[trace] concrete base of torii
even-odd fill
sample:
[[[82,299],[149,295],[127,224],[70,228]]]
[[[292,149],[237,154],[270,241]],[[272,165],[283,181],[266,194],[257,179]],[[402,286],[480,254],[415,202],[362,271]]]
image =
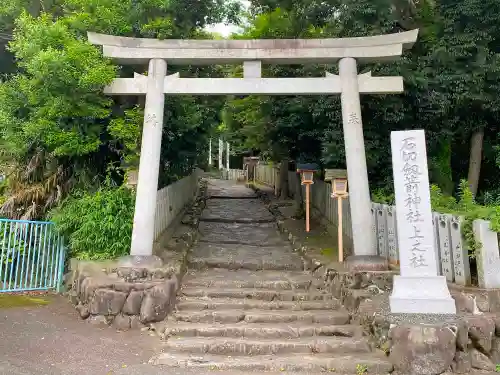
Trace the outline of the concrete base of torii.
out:
[[[160,268],[164,265],[162,259],[157,256],[153,255],[130,255],[119,258],[118,263],[119,267],[128,268],[132,268],[151,269]]]

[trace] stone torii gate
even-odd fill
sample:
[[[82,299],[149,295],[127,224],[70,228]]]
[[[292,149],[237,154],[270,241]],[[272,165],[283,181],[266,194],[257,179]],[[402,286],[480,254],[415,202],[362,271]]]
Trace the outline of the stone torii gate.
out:
[[[418,30],[406,32],[367,37],[332,39],[254,40],[163,40],[121,37],[88,32],[88,39],[92,44],[102,46],[104,55],[121,64],[149,64],[148,75],[135,74],[133,78],[117,78],[105,89],[105,93],[112,95],[146,95],[146,99],[131,250],[132,256],[151,256],[154,239],[154,224],[164,110],[164,95],[328,95],[341,94],[343,126],[350,191],[350,205],[355,256],[372,261],[376,258],[375,240],[372,228],[371,204],[361,117],[360,94],[386,94],[403,92],[403,77],[373,77],[370,72],[358,75],[357,63],[390,62],[400,57],[404,48],[410,48],[417,39]],[[339,76],[325,72],[325,77],[309,78],[263,78],[261,74],[261,63],[274,64],[330,64],[339,63]],[[167,67],[169,63],[180,65],[243,64],[243,78],[181,78],[178,73],[167,76]]]

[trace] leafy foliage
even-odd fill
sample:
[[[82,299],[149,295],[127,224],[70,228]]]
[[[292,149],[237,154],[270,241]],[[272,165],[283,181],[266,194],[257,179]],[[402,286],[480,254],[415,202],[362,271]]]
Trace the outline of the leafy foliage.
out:
[[[459,188],[459,192],[457,198],[443,194],[442,190],[436,185],[431,185],[430,193],[432,210],[436,212],[452,214],[463,218],[462,233],[471,256],[475,256],[476,251],[482,246],[474,239],[473,229],[472,225],[474,220],[479,219],[490,221],[490,226],[493,231],[500,232],[500,205],[496,204],[486,205],[481,205],[476,202],[466,180],[461,180]],[[371,196],[374,202],[392,205],[395,205],[395,198],[393,193],[389,193],[385,191],[379,190]]]
[[[55,222],[57,230],[67,238],[71,254],[70,255],[79,259],[101,260],[106,259],[112,259],[129,253],[131,238],[135,198],[132,191],[124,187],[115,188],[105,187],[93,193],[87,192],[77,192],[51,214],[51,220]]]
[[[30,219],[39,217],[50,208],[55,207],[74,185],[76,181],[97,170],[92,165],[92,161],[99,153],[101,145],[102,123],[110,114],[112,101],[101,94],[104,85],[110,83],[117,73],[115,66],[101,57],[99,51],[87,42],[77,39],[62,21],[53,22],[47,13],[36,19],[23,12],[16,22],[15,40],[11,44],[10,48],[18,60],[18,66],[23,71],[14,75],[7,81],[0,83],[0,131],[2,135],[0,151],[5,164],[9,164],[9,196],[1,210],[7,217]]]
[[[19,257],[23,257],[26,249],[26,243],[23,238],[20,234],[18,229],[15,225],[14,228],[6,228],[5,226],[0,234],[0,244],[2,244],[2,260],[3,266],[1,267],[5,270],[9,270],[13,262]]]
[[[212,38],[200,29],[207,23],[238,19],[239,11],[238,2],[227,2],[220,0],[185,1],[127,0],[123,1],[71,0],[6,0],[0,7],[0,18],[4,26],[3,32],[13,34],[7,54],[13,54],[16,62],[13,71],[0,82],[0,171],[8,176],[8,188],[0,212],[7,217],[30,219],[41,218],[60,203],[74,189],[86,190],[98,188],[104,180],[109,165],[120,166],[112,176],[115,184],[120,185],[127,170],[138,168],[144,101],[136,97],[112,98],[103,94],[103,87],[121,74],[131,76],[132,70],[126,67],[120,69],[110,61],[102,57],[100,50],[87,42],[87,31],[129,36],[163,38]],[[222,100],[215,98],[176,97],[166,99],[160,186],[166,184],[189,173],[203,157],[204,149],[213,128],[219,123],[218,115]],[[219,68],[201,69],[168,67],[188,75],[212,75]]]

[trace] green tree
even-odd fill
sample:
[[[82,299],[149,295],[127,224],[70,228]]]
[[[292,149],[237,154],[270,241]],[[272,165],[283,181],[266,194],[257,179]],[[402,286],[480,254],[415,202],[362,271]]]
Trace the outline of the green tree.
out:
[[[404,95],[362,96],[363,123],[369,173],[372,188],[391,189],[392,181],[389,140],[391,131],[424,127],[427,133],[431,180],[439,185],[444,193],[451,194],[456,190],[459,181],[469,174],[472,191],[478,186],[483,191],[498,189],[498,180],[491,177],[497,175],[498,124],[500,104],[498,100],[499,83],[498,74],[500,4],[493,0],[426,1],[394,0],[343,0],[294,2],[275,0],[252,0],[250,10],[252,18],[242,37],[261,38],[278,38],[353,37],[391,33],[416,28],[420,29],[418,42],[399,62],[388,64],[371,64],[358,67],[361,73],[371,70],[373,74],[381,76],[400,75],[404,77],[405,89]],[[276,160],[286,158],[321,161],[326,166],[344,167],[345,161],[339,98],[326,96],[312,99],[305,97],[278,97],[232,98],[226,103],[225,120],[235,137],[246,145],[259,148],[262,153]],[[266,76],[324,76],[325,71],[336,72],[336,65],[303,67],[267,67]]]
[[[56,205],[76,187],[86,190],[98,188],[109,173],[109,165],[114,165],[110,177],[115,185],[121,185],[125,168],[136,168],[138,163],[144,98],[107,97],[102,92],[104,86],[118,75],[131,75],[133,70],[129,67],[119,69],[110,61],[103,58],[99,49],[86,42],[86,31],[91,31],[128,36],[164,38],[212,38],[201,29],[208,23],[238,17],[238,2],[230,2],[205,0],[193,2],[175,0],[167,2],[146,0],[102,1],[61,0],[57,1],[6,0],[0,7],[0,20],[4,21],[2,32],[11,40],[8,53],[0,56],[9,60],[9,52],[15,57],[16,65],[1,70],[11,72],[0,84],[0,131],[2,135],[0,149],[2,172],[8,174],[7,200],[0,209],[7,217],[39,218]],[[190,172],[200,160],[210,129],[219,123],[219,109],[223,102],[219,99],[185,97],[167,98],[161,168],[161,185]],[[208,75],[217,71],[217,67],[204,69],[170,66],[169,71],[180,71],[184,75]],[[134,67],[143,73],[146,67]]]

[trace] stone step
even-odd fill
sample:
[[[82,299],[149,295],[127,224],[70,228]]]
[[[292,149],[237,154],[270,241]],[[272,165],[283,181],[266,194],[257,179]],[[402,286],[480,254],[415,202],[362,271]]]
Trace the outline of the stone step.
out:
[[[242,310],[214,310],[192,311],[180,311],[173,314],[173,318],[178,321],[197,323],[223,323],[228,324],[241,322],[254,323],[281,323],[300,322],[309,324],[318,323],[330,325],[341,325],[348,324],[350,320],[349,313],[344,310],[330,311],[326,310],[304,311],[268,310],[269,311],[253,310],[244,311]]]
[[[252,372],[259,371],[283,373],[287,372],[311,374],[311,372],[329,372],[340,375],[357,375],[366,373],[372,375],[388,375],[394,368],[385,355],[378,353],[351,355],[342,355],[333,357],[329,355],[298,355],[287,356],[261,355],[249,357],[238,356],[232,357],[206,354],[202,355],[189,355],[181,353],[162,353],[151,358],[150,364],[168,367],[195,368],[200,370],[221,371],[219,370]]]
[[[331,294],[326,291],[302,292],[283,290],[257,289],[253,288],[240,288],[230,289],[208,288],[194,288],[183,286],[181,290],[181,294],[186,297],[225,298],[248,299],[270,301],[326,301],[333,300],[336,298]]]
[[[272,257],[239,258],[221,257],[214,257],[209,258],[201,257],[192,257],[189,261],[189,267],[193,269],[222,268],[233,270],[238,270],[242,269],[258,271],[259,270],[291,270],[302,271],[304,267],[302,262],[297,260],[290,256],[283,256],[281,263]],[[202,245],[204,243],[198,243],[198,245]]]
[[[232,217],[234,216],[226,217],[221,217],[212,212],[211,212],[204,216],[200,217],[199,221],[204,222],[227,223],[236,223],[247,224],[245,223],[260,224],[271,223],[275,221],[275,219],[271,217]]]
[[[186,275],[183,280],[183,284],[187,287],[214,287],[227,289],[242,288],[250,288],[288,290],[302,290],[317,289],[322,286],[321,280],[315,279],[308,272],[292,271],[287,272],[279,271],[262,271],[240,270],[236,271],[225,269],[211,269],[200,272],[191,272]]]
[[[202,337],[265,338],[269,339],[273,338],[290,339],[303,337],[322,336],[359,337],[363,336],[363,327],[355,325],[327,325],[305,324],[240,324],[227,324],[229,325],[215,324],[187,323],[172,322],[171,324],[167,323],[163,337],[177,336],[190,337],[194,337],[198,336]]]
[[[287,242],[281,237],[275,222],[260,224],[222,223],[208,222],[200,222],[198,229],[201,237],[200,242],[220,243],[227,244],[231,243],[236,244],[244,244],[260,246],[287,246]]]
[[[235,298],[218,298],[214,299],[204,298],[181,297],[176,304],[176,310],[187,310],[230,310],[234,309],[239,310],[250,310],[254,309],[267,310],[288,310],[292,311],[309,310],[333,310],[338,309],[343,306],[338,299],[334,299],[322,301],[268,301],[251,299]]]
[[[163,343],[163,350],[170,353],[190,353],[194,355],[207,354],[248,356],[263,355],[277,355],[297,353],[304,354],[328,353],[337,354],[347,354],[370,353],[371,349],[366,338],[336,337],[312,337],[284,340],[255,338],[257,339],[243,338],[213,337],[172,337]]]
[[[199,270],[201,269],[214,268],[236,270],[294,270],[303,271],[304,267],[303,261],[298,254],[293,252],[290,245],[270,246],[258,246],[247,244],[231,244],[198,242],[193,248],[190,259],[190,268]]]

